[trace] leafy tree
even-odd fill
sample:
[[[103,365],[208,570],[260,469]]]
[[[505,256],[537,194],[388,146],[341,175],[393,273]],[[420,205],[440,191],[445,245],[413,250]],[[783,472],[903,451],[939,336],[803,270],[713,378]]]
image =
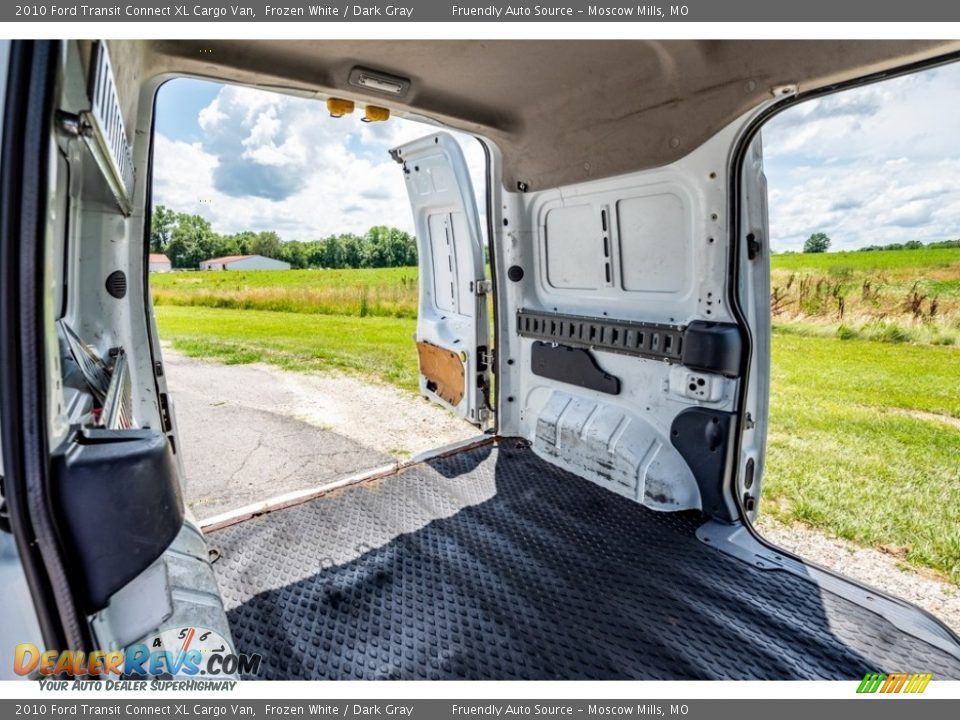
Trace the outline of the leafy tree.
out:
[[[249,246],[248,253],[273,258],[278,258],[280,253],[281,241],[279,235],[273,231],[264,231],[256,234]]]
[[[251,231],[244,231],[228,237],[232,242],[234,249],[233,254],[242,255],[253,254],[252,247],[257,235]]]
[[[341,268],[345,267],[345,249],[343,243],[339,237],[332,236],[321,241],[323,250],[322,255],[321,266],[328,268]]]
[[[396,228],[392,228],[385,226],[376,226],[369,229],[363,239],[362,258],[362,266],[367,267],[394,267],[414,265],[417,260],[415,241],[409,234]]]
[[[353,234],[343,234],[338,237],[343,249],[343,264],[338,267],[355,268],[365,267],[364,262],[363,244],[361,238]]]
[[[824,232],[818,232],[813,234],[804,242],[803,253],[826,253],[831,244],[831,240]]]
[[[215,235],[211,247],[212,257],[218,257],[246,254],[240,251],[238,241],[236,236],[229,236]]]
[[[219,247],[218,238],[213,231],[208,221],[199,215],[189,215],[181,213],[176,215],[176,223],[171,232],[170,239],[166,249],[172,266],[176,268],[197,268],[202,261],[215,256],[215,252]]]
[[[913,250],[927,248],[945,248],[960,247],[960,240],[954,240],[936,241],[925,244],[918,240],[911,240],[904,243],[892,243],[884,245],[871,245],[859,248],[859,251],[866,252],[888,250],[902,250],[900,249]]]
[[[151,221],[150,244],[150,251],[156,253],[164,253],[171,237],[171,233],[173,228],[176,223],[177,214],[163,205],[159,205],[154,209]]]
[[[303,242],[294,240],[285,242],[280,247],[278,260],[279,259],[289,263],[293,269],[300,269],[308,267],[309,263],[309,259],[307,251],[308,245]]]

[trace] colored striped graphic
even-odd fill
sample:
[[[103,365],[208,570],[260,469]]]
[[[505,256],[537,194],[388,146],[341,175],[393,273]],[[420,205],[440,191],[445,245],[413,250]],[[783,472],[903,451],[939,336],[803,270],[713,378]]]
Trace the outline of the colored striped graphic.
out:
[[[932,678],[932,673],[898,673],[886,674],[877,672],[866,674],[857,689],[856,693],[909,693],[914,694],[923,693]]]

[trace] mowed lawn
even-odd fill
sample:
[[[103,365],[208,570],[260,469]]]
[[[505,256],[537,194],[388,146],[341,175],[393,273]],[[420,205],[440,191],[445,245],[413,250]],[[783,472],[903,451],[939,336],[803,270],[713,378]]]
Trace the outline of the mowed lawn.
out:
[[[956,584],[960,581],[960,348],[923,346],[774,334],[773,369],[768,459],[761,511],[786,522],[799,521],[860,544],[881,548],[910,563],[938,570]]]
[[[854,542],[886,550],[910,564],[935,569],[957,584],[960,578],[960,346],[879,342],[849,338],[806,336],[786,327],[775,333],[769,453],[761,512],[785,522],[799,521]],[[384,270],[292,271],[285,273],[178,273],[151,277],[161,336],[186,354],[233,363],[264,361],[292,370],[330,370],[356,373],[417,392],[417,359],[412,337],[415,329],[416,269],[404,268]],[[940,252],[902,251],[898,267],[888,253],[849,253],[851,261],[838,254],[774,258],[774,264],[823,271],[834,261],[881,264],[903,277],[902,263],[912,259],[949,276],[955,259]]]
[[[212,358],[228,364],[268,362],[288,370],[343,371],[365,375],[415,393],[418,386],[418,364],[413,338],[417,321],[412,319],[345,316],[179,306],[160,306],[155,309],[160,335],[178,350],[190,356]]]

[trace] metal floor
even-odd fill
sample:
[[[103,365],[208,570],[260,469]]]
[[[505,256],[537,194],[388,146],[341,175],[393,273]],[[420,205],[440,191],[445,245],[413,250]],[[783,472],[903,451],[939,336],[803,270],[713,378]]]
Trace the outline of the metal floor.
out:
[[[263,655],[259,678],[268,679],[861,679],[867,671],[933,672],[935,678],[960,678],[960,660],[908,634],[867,609],[821,590],[804,578],[779,570],[761,570],[703,544],[693,533],[705,520],[699,513],[659,514],[559,469],[508,441],[467,451],[214,532],[207,539],[222,555],[214,565],[238,651]]]

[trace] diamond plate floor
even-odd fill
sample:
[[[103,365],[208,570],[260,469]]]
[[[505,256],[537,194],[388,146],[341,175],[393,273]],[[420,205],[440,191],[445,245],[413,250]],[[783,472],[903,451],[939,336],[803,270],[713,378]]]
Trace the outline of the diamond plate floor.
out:
[[[545,463],[528,450],[506,443],[471,450],[212,533],[207,540],[222,553],[214,565],[238,650],[264,656],[259,677],[265,679],[715,679],[860,679],[867,671],[931,671],[938,678],[960,678],[960,660],[900,630],[875,614],[784,571],[762,571],[702,544],[693,533],[705,519],[698,513],[657,513]]]

